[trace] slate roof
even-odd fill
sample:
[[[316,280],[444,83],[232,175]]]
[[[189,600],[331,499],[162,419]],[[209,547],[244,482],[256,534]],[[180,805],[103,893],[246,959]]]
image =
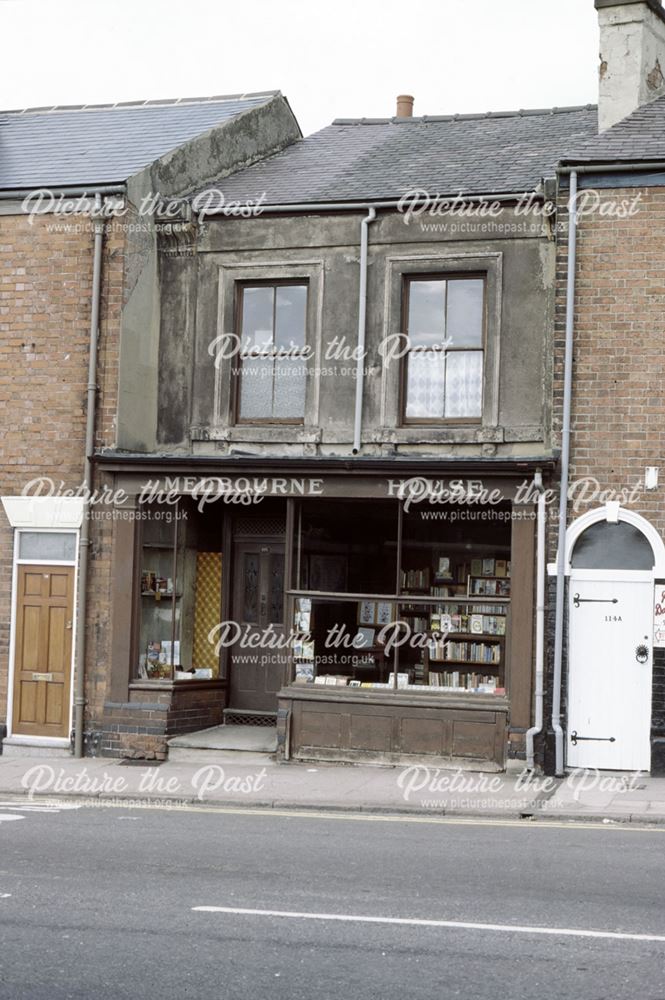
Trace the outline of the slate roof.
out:
[[[416,187],[434,195],[505,193],[532,191],[544,176],[553,176],[557,163],[565,152],[597,133],[597,107],[590,105],[582,107],[458,116],[387,119],[339,119],[327,128],[295,143],[271,157],[226,177],[221,185],[226,201],[256,199],[265,192],[264,205],[283,205],[291,203],[395,200]]]
[[[267,102],[279,92],[108,105],[40,108],[0,113],[0,190],[5,190],[47,186],[75,186],[124,182],[129,176],[184,142],[254,107]]]
[[[665,96],[641,107],[613,126],[589,141],[577,144],[564,159],[567,162],[605,162],[620,161],[624,162],[665,160]]]

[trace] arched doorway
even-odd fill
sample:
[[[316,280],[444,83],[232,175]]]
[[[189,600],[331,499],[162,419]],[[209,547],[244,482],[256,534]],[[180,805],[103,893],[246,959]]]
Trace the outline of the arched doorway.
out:
[[[620,770],[649,770],[652,684],[653,608],[654,580],[665,572],[665,546],[656,531],[644,518],[615,504],[584,515],[571,525],[567,534],[566,570],[569,575],[568,616],[569,631],[568,656],[567,766]]]

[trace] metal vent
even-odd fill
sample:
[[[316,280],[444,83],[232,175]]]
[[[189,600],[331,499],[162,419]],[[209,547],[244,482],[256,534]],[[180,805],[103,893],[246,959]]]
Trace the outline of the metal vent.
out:
[[[276,713],[253,713],[251,712],[224,710],[224,725],[231,725],[256,726],[271,727],[276,727]]]
[[[285,518],[277,517],[259,517],[255,518],[245,517],[240,517],[235,522],[235,535],[244,535],[283,536],[286,531],[286,522]]]

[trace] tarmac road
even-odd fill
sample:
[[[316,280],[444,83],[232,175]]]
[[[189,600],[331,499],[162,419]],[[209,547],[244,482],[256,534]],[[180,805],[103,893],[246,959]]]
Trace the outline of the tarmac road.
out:
[[[208,1000],[333,1000],[479,998],[486,1000],[665,998],[665,830],[378,816],[260,813],[213,809],[171,810],[31,805],[9,800],[0,803],[0,997],[15,1000],[204,998]]]

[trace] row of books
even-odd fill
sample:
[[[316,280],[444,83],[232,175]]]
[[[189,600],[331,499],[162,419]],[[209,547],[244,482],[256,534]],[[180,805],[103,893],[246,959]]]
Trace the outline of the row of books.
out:
[[[496,693],[498,685],[495,677],[474,672],[462,673],[458,671],[430,671],[429,678],[429,686],[447,688],[458,690],[478,691],[482,693]]]
[[[402,570],[401,575],[401,583],[402,589],[413,589],[420,590],[429,589],[430,585],[430,568],[415,570]]]
[[[456,642],[448,640],[433,640],[428,643],[429,657],[434,660],[445,661],[483,662],[490,664],[499,664],[501,660],[501,645],[479,642]]]
[[[469,575],[473,576],[496,577],[501,577],[510,578],[511,572],[511,565],[510,560],[490,558],[485,558],[481,559],[471,559],[469,566]]]
[[[438,612],[433,612],[431,618],[431,630],[446,633],[456,633],[454,632],[494,635],[506,635],[506,615],[475,613],[457,613],[451,614]]]
[[[468,596],[485,596],[510,597],[510,579],[476,577],[470,576],[468,579]]]

